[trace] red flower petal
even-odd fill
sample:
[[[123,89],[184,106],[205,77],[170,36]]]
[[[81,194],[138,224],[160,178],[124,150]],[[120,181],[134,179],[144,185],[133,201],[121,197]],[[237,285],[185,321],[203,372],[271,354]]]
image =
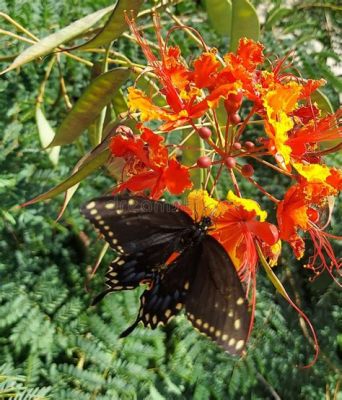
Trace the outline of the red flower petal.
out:
[[[171,159],[167,168],[164,170],[163,177],[165,181],[165,185],[172,194],[181,194],[184,190],[192,187],[192,185],[189,172],[187,168],[181,165],[177,160]]]
[[[246,222],[249,230],[260,239],[264,242],[271,246],[275,244],[278,241],[279,237],[279,232],[276,226],[270,223],[266,222],[261,222],[254,219]]]

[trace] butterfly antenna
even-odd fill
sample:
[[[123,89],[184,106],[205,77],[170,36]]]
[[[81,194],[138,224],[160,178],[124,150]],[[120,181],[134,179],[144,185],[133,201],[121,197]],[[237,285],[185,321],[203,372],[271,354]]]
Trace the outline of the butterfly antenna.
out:
[[[119,338],[123,338],[126,337],[135,329],[138,324],[140,320],[140,318],[136,318],[138,319],[129,327],[119,335]]]

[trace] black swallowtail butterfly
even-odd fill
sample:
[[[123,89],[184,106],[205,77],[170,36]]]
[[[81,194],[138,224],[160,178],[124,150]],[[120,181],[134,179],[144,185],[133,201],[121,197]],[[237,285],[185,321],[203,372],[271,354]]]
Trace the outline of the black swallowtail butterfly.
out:
[[[140,321],[153,329],[159,325],[167,323],[170,318],[184,309],[188,318],[195,328],[209,337],[231,354],[241,354],[246,342],[250,320],[245,294],[233,264],[223,247],[208,232],[212,223],[210,217],[204,217],[197,223],[188,214],[172,205],[161,201],[153,201],[139,196],[122,195],[101,197],[88,202],[81,211],[103,235],[112,248],[119,256],[112,262],[106,275],[108,288],[95,299],[94,304],[111,292],[137,288],[142,283],[146,283],[150,286],[144,291],[140,299],[140,308],[138,316],[132,326],[122,333],[121,337],[127,336],[137,325]]]

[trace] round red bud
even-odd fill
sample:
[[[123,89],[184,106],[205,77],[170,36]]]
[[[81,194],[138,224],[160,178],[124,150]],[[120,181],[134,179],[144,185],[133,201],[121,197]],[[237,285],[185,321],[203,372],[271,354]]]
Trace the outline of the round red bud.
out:
[[[197,162],[197,166],[200,168],[206,168],[210,167],[212,163],[211,159],[207,156],[202,156],[198,158]]]
[[[237,142],[233,143],[233,148],[236,150],[240,150],[242,147],[241,143]]]
[[[236,125],[241,122],[241,118],[238,113],[233,113],[235,114],[230,114],[229,117],[229,121],[234,125]]]
[[[198,130],[199,136],[203,139],[208,139],[211,135],[212,134],[211,130],[207,127],[202,127]]]
[[[234,168],[236,165],[236,161],[234,157],[233,157],[230,156],[225,159],[225,165],[230,169]]]
[[[254,174],[254,170],[253,166],[249,164],[244,164],[246,165],[242,166],[241,171],[242,175],[246,177],[250,177]]]
[[[251,150],[255,148],[255,144],[251,141],[246,141],[244,145],[248,150]]]

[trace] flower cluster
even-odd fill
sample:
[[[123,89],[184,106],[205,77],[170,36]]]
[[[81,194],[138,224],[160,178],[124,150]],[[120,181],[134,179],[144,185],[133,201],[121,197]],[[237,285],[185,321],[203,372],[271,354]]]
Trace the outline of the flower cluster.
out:
[[[126,19],[147,60],[147,66],[132,87],[128,88],[128,102],[131,116],[137,120],[135,132],[113,136],[110,146],[113,156],[124,159],[121,172],[122,180],[116,188],[116,192],[128,189],[136,193],[148,193],[151,198],[158,199],[167,191],[177,196],[193,188],[188,197],[188,207],[196,219],[208,213],[214,221],[214,228],[211,233],[225,248],[247,286],[254,282],[259,248],[271,266],[276,264],[283,242],[288,242],[298,260],[302,258],[308,245],[304,239],[309,238],[314,251],[306,266],[318,274],[326,269],[334,278],[340,271],[341,262],[334,254],[329,239],[334,237],[324,231],[330,221],[334,198],[342,187],[342,172],[325,164],[324,155],[338,151],[342,146],[342,129],[339,124],[342,109],[333,114],[324,113],[311,98],[312,94],[324,84],[324,80],[307,80],[295,75],[288,56],[266,67],[263,45],[250,39],[242,38],[236,52],[220,56],[215,48],[210,49],[202,40],[203,48],[201,54],[188,66],[177,46],[168,46],[169,34],[165,42],[162,37],[159,20],[154,16],[159,54],[153,52],[148,42],[139,31],[134,19]],[[254,167],[259,164],[263,168],[271,168],[275,175],[285,176],[280,182],[287,182],[281,199],[270,193],[255,179]],[[275,205],[276,221],[267,222],[267,214],[255,200],[244,198],[240,183],[245,178]],[[198,157],[192,165],[182,165],[182,151],[189,151],[190,143]],[[146,73],[152,82],[150,93],[139,89],[139,81]],[[217,198],[217,184],[231,187],[224,201]],[[194,175],[201,171],[201,187],[192,185]],[[183,139],[175,143],[172,139],[174,132],[183,132]],[[252,132],[259,135],[258,139],[250,140],[251,127],[264,127]]]

